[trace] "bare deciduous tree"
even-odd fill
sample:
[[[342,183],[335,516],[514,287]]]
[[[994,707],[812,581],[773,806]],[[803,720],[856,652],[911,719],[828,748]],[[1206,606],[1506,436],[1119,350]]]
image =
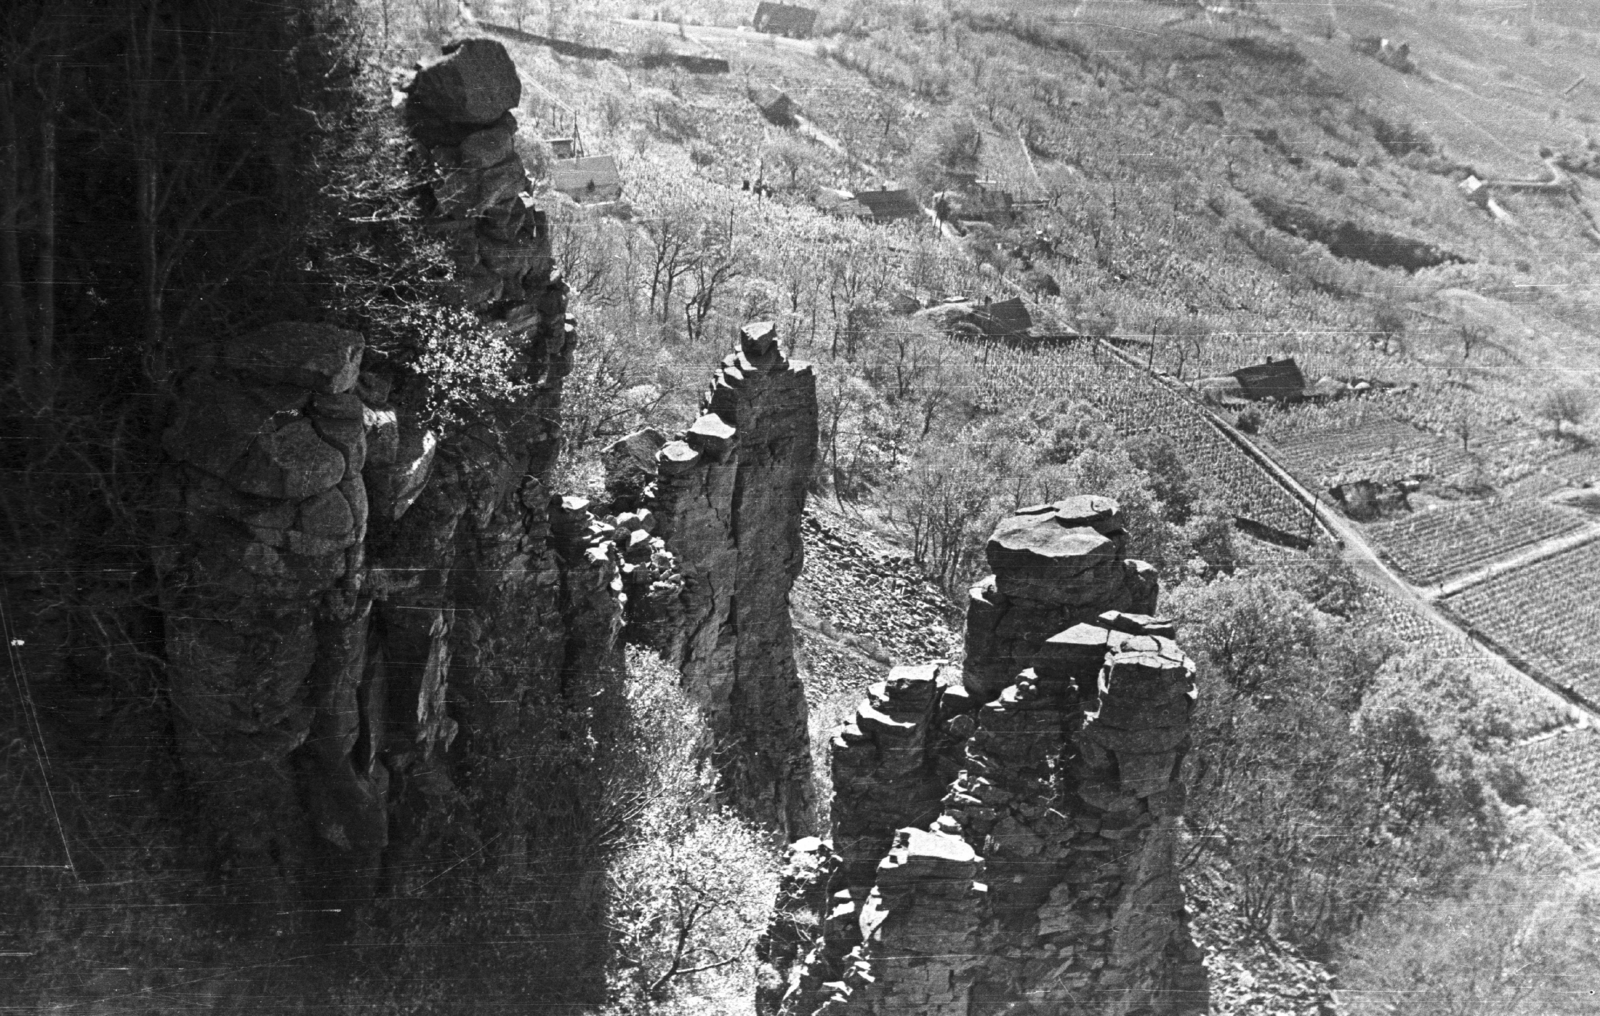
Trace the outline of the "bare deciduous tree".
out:
[[[1540,401],[1536,411],[1539,417],[1552,422],[1558,435],[1564,433],[1565,425],[1578,426],[1585,422],[1594,410],[1594,396],[1586,390],[1574,388],[1565,388],[1546,394]]]

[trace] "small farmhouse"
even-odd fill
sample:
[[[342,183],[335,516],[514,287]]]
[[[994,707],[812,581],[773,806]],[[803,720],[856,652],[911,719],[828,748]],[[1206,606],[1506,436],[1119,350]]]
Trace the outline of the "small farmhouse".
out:
[[[1238,369],[1231,374],[1239,382],[1244,398],[1255,401],[1271,400],[1296,401],[1302,399],[1306,386],[1304,375],[1293,358],[1274,360],[1269,358],[1267,362]]]
[[[867,208],[874,222],[884,222],[919,217],[922,213],[921,207],[908,191],[901,189],[857,192],[854,201]]]
[[[768,121],[779,126],[794,126],[798,107],[789,96],[775,87],[765,84],[750,86],[747,95]]]
[[[974,313],[978,323],[987,337],[1011,340],[1025,338],[1030,335],[1032,324],[1031,316],[1022,300],[1016,296],[1009,299],[984,305]]]
[[[753,18],[753,27],[760,32],[794,38],[808,38],[812,33],[818,12],[810,8],[778,3],[760,2]]]

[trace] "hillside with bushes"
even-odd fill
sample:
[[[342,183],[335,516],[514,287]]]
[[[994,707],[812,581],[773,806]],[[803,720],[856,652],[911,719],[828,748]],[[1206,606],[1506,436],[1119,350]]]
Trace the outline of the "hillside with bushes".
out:
[[[0,488],[9,697],[0,731],[0,998],[20,1011],[454,1013],[520,1005],[576,1013],[1027,1011],[1026,999],[1108,1013],[1123,970],[1159,970],[1151,1004],[1174,1013],[1579,1013],[1600,974],[1592,852],[1600,847],[1597,511],[1600,16],[1577,0],[1514,10],[1483,0],[1404,0],[1366,5],[880,1],[820,9],[810,32],[758,32],[753,2],[146,1],[23,5],[0,31],[0,291],[6,336]],[[1039,592],[1007,574],[1004,536],[1048,509],[1128,572],[1018,643],[1103,624],[1104,688],[974,634],[995,603]],[[1171,771],[1137,791],[1086,742],[1129,638],[1194,681]],[[1105,946],[1149,900],[1071,859],[1127,837],[1174,883],[1169,926]],[[924,921],[904,949],[982,953],[926,998],[898,962],[884,898]],[[1030,836],[1059,867],[1035,900],[945,892],[1027,867]],[[1129,831],[1075,794],[1098,779],[1142,817]],[[1065,731],[1036,771],[1022,749],[1032,709]],[[1237,370],[1289,362],[1300,380],[1264,399]],[[910,738],[921,776],[895,769],[891,738]],[[891,819],[929,832],[892,845],[871,822]]]

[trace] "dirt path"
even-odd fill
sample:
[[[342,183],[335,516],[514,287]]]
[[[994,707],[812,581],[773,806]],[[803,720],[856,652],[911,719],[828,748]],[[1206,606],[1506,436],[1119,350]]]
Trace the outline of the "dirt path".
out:
[[[1600,725],[1600,712],[1514,665],[1511,661],[1473,637],[1440,609],[1428,593],[1405,580],[1384,561],[1373,544],[1356,524],[1326,507],[1319,498],[1254,442],[1211,409],[1189,387],[1163,374],[1151,374],[1155,380],[1186,399],[1195,411],[1244,448],[1252,450],[1254,459],[1272,466],[1264,470],[1271,479],[1308,507],[1321,527],[1338,541],[1343,559],[1368,582],[1446,632],[1472,645],[1481,657],[1507,677],[1518,679],[1538,693],[1586,718],[1591,724]],[[1561,537],[1541,544],[1529,551],[1474,573],[1478,582],[1540,558],[1600,538],[1600,534],[1591,528],[1574,537]],[[1146,369],[1111,344],[1102,340],[1102,349],[1140,370]]]

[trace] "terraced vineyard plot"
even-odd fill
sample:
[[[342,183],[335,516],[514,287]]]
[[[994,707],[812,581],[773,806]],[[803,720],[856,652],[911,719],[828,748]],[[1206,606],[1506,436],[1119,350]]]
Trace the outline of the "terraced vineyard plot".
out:
[[[1118,433],[1127,436],[1156,432],[1169,439],[1182,455],[1185,465],[1215,488],[1235,515],[1300,539],[1315,540],[1318,533],[1309,511],[1227,438],[1196,407],[1143,371],[1125,364],[1085,342],[1072,342],[1031,350],[989,345],[979,354],[985,361],[984,381],[996,400],[1013,400],[1019,391],[1044,393],[1053,398],[1071,398],[1089,403]]]
[[[1509,755],[1527,780],[1529,795],[1535,805],[1565,826],[1571,833],[1595,843],[1600,843],[1600,733],[1589,727],[1577,727],[1556,732],[1513,747]]]
[[[1537,500],[1567,489],[1569,485],[1562,478],[1546,472],[1535,472],[1500,487],[1503,496],[1528,500]]]
[[[1440,582],[1503,558],[1517,550],[1580,529],[1588,523],[1581,515],[1537,502],[1518,499],[1497,499],[1426,509],[1399,520],[1370,526],[1367,530],[1388,558],[1414,582],[1425,585]]]
[[[1491,638],[1553,682],[1592,704],[1600,705],[1600,542],[1592,542],[1493,578],[1445,598],[1441,603],[1474,629]]]
[[[1546,464],[1546,470],[1574,486],[1590,485],[1600,479],[1600,451],[1586,450],[1558,457]]]
[[[1475,461],[1455,443],[1397,420],[1381,420],[1346,428],[1304,432],[1275,439],[1270,446],[1277,461],[1301,481],[1319,490],[1359,479],[1383,482],[1419,476],[1449,477],[1470,469]]]
[[[1461,634],[1437,624],[1374,583],[1367,582],[1366,616],[1408,644],[1428,647],[1438,653],[1464,657],[1476,656],[1478,652]]]
[[[1455,627],[1442,625],[1423,615],[1411,601],[1395,596],[1363,575],[1368,592],[1362,611],[1353,618],[1354,623],[1386,629],[1404,643],[1407,652],[1420,652],[1425,658],[1443,663],[1455,677],[1468,681],[1478,702],[1490,702],[1507,739],[1524,739],[1558,728],[1571,721],[1572,707],[1555,696],[1535,687],[1529,679],[1510,675],[1505,665]],[[1593,795],[1600,804],[1600,785],[1596,785]]]

